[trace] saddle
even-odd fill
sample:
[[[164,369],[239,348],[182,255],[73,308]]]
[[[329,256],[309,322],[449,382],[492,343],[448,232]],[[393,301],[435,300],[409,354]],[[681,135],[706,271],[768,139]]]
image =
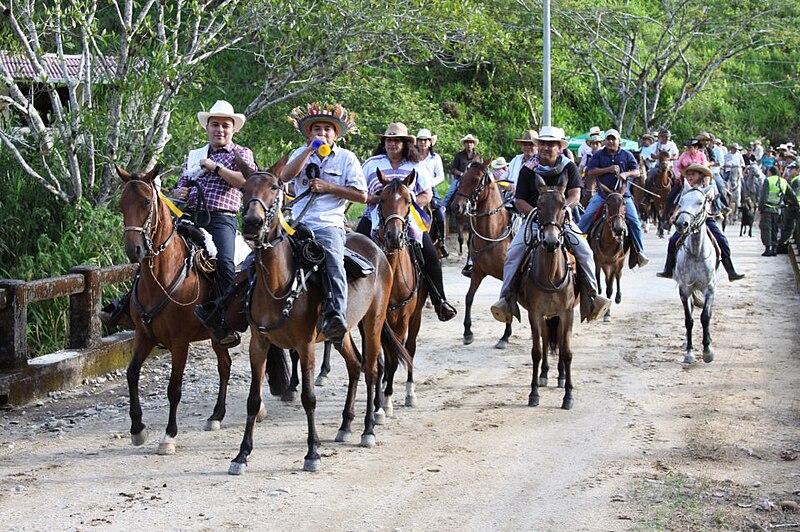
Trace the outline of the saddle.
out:
[[[718,267],[721,260],[721,249],[718,242],[713,233],[706,225],[705,229],[712,243],[715,250],[716,256],[716,267]],[[687,235],[683,235],[678,238],[676,245],[676,250],[684,244],[685,239]]]

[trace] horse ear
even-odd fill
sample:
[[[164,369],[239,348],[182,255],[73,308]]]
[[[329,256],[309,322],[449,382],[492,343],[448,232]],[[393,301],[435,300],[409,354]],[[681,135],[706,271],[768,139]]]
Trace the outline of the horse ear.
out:
[[[411,188],[413,188],[412,187],[416,180],[417,175],[416,170],[412,170],[406,177],[403,182],[406,187]]]
[[[380,183],[384,186],[388,185],[388,180],[380,169],[376,169],[376,176]]]
[[[250,167],[241,157],[238,152],[234,151],[235,157],[234,159],[237,167],[242,174],[246,181],[254,171]]]
[[[627,191],[628,187],[628,183],[626,179],[625,181],[623,181],[618,192],[624,196],[624,195]]]
[[[603,184],[598,182],[598,184],[601,190],[606,196],[613,193],[613,191]]]
[[[132,175],[117,165],[115,165],[116,170],[121,179],[126,182],[130,180],[132,176],[130,176]]]
[[[557,187],[562,194],[565,194],[567,185],[568,183],[568,178],[566,174],[562,174],[557,184]]]
[[[488,170],[490,166],[493,161],[494,160],[490,159],[483,163],[483,171],[485,172]]]
[[[149,172],[142,177],[142,180],[151,183],[153,182],[160,172],[160,164],[156,164],[156,166]]]
[[[275,176],[280,176],[280,175],[288,162],[290,155],[291,154],[287,154],[282,157],[274,164],[268,169],[269,173]]]
[[[710,197],[710,198],[714,198],[712,192],[715,187],[714,184],[712,184],[707,186],[702,189],[703,194]]]
[[[692,188],[689,184],[688,182],[689,181],[684,178],[683,185],[683,191],[684,193],[688,191]]]
[[[541,195],[547,188],[547,186],[542,177],[538,174],[536,174],[535,186]]]

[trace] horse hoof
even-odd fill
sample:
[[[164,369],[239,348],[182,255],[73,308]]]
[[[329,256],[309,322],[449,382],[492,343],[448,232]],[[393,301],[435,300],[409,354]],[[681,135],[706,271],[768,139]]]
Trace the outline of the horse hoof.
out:
[[[417,406],[416,396],[414,395],[407,395],[405,399],[405,406],[408,407],[412,407],[412,408]]]
[[[221,421],[217,420],[208,419],[205,424],[204,430],[207,431],[219,431],[221,428]]]
[[[309,472],[318,472],[321,466],[321,462],[320,458],[315,458],[313,459],[305,459],[304,461],[303,470]]]
[[[336,442],[347,442],[349,439],[351,434],[349,431],[345,431],[340,429],[337,433],[335,439]]]
[[[330,379],[326,376],[322,375],[318,376],[315,382],[315,385],[318,386],[322,387],[327,385],[329,380]]]
[[[394,417],[393,402],[392,404],[391,398],[386,398],[383,408],[386,416],[389,417]]]
[[[501,350],[505,350],[508,346],[508,341],[503,339],[501,339],[496,343],[495,348]]]
[[[376,444],[376,438],[374,434],[363,434],[361,437],[361,444],[360,442],[361,447],[370,448],[374,447]]]
[[[539,386],[542,387],[546,387],[548,383],[548,378],[546,377],[540,377],[539,380]]]
[[[528,404],[529,407],[538,407],[539,405],[539,398],[538,396],[536,397],[529,397]]]
[[[246,463],[231,462],[230,466],[228,471],[229,475],[234,475],[238,476],[243,474],[245,472],[247,465]]]
[[[606,313],[603,317],[603,322],[607,322],[606,323],[611,321],[611,316],[610,312],[606,312]]]
[[[382,408],[377,410],[376,410],[373,415],[373,419],[375,424],[377,425],[381,425],[385,424],[386,419],[386,415],[384,410]]]
[[[570,410],[574,404],[574,400],[571,398],[564,398],[562,402],[562,404],[561,408],[566,410]]]
[[[695,363],[695,359],[694,354],[690,353],[685,355],[683,362],[684,365],[691,365]]]
[[[558,381],[558,385],[557,383],[558,388],[564,388],[565,386],[565,378],[559,378]]]
[[[703,360],[705,363],[709,363],[713,361],[714,359],[714,354],[713,350],[709,347],[704,351],[703,356]]]
[[[470,345],[474,340],[474,335],[472,334],[465,334],[463,337],[463,344],[466,345]]]
[[[290,390],[285,392],[284,392],[281,397],[281,401],[286,402],[292,402],[296,401],[297,392],[294,390]]]
[[[158,447],[157,451],[158,455],[166,456],[167,455],[172,455],[176,454],[176,446],[174,442],[170,441],[161,442]]]
[[[256,422],[260,422],[267,418],[267,410],[264,404],[262,403],[260,407],[259,411],[256,416]]]
[[[143,429],[142,431],[136,434],[131,434],[131,441],[134,446],[140,446],[144,445],[148,437],[148,433],[147,429]]]

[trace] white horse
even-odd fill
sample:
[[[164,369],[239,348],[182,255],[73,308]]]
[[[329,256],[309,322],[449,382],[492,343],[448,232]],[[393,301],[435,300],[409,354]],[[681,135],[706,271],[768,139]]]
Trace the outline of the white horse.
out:
[[[710,324],[716,284],[716,257],[714,245],[706,227],[706,221],[713,196],[713,186],[702,188],[692,188],[685,182],[678,208],[678,213],[674,223],[675,228],[682,236],[682,243],[677,251],[676,264],[673,277],[677,281],[681,300],[684,308],[686,335],[686,352],[683,364],[691,364],[695,362],[692,340],[692,331],[694,323],[692,313],[694,306],[702,306],[701,321],[703,329],[703,359],[707,364],[713,360],[714,354],[711,345],[711,329]]]
[[[729,195],[728,196],[729,206],[731,210],[729,216],[729,223],[732,224],[738,220],[739,208],[742,202],[741,194],[742,190],[742,172],[740,167],[736,166],[730,170],[726,183]]]

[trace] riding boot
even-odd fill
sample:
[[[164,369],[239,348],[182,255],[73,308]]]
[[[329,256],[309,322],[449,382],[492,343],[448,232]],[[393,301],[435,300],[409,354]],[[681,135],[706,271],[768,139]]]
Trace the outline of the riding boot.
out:
[[[131,330],[135,328],[130,313],[130,309],[131,291],[129,291],[119,300],[114,300],[103,308],[99,315],[101,322],[110,328],[118,325],[122,328]]]
[[[732,282],[744,278],[745,276],[744,274],[740,274],[736,272],[730,257],[722,258],[722,263],[728,275],[728,279]]]
[[[676,254],[668,252],[663,272],[657,272],[655,276],[662,278],[667,278],[671,279],[673,277],[673,273],[676,263]]]
[[[231,283],[224,293],[216,299],[195,306],[194,313],[202,325],[211,330],[213,339],[219,343],[222,347],[229,348],[237,346],[241,341],[240,335],[227,324],[224,319],[228,304],[236,295],[239,285],[235,283]]]
[[[777,246],[774,245],[769,247],[769,254],[766,256],[776,256],[777,254]]]
[[[422,277],[428,289],[430,298],[436,312],[437,316],[440,321],[448,321],[455,317],[457,313],[456,309],[449,304],[444,296],[444,290],[441,270],[438,261],[438,257],[431,253],[430,248],[426,254],[426,250],[425,246],[418,243],[413,244],[417,248],[418,258],[421,254],[422,260]]]
[[[511,281],[509,290],[505,294],[501,294],[500,299],[492,305],[490,309],[494,318],[502,323],[511,324],[515,316],[521,322],[521,316],[516,297],[520,275],[518,271],[513,277]]]
[[[320,332],[328,339],[332,342],[337,349],[341,348],[344,337],[348,331],[344,310],[340,311],[336,307],[331,286],[333,284],[325,270],[323,270],[322,280],[324,293],[323,296],[323,314]]]
[[[764,252],[760,255],[766,257],[771,256],[771,246],[765,246],[765,248]]]
[[[436,231],[438,235],[439,249],[442,258],[445,258],[449,256],[449,252],[446,245],[446,241],[445,222],[444,217],[440,212],[433,216],[436,227]]]

